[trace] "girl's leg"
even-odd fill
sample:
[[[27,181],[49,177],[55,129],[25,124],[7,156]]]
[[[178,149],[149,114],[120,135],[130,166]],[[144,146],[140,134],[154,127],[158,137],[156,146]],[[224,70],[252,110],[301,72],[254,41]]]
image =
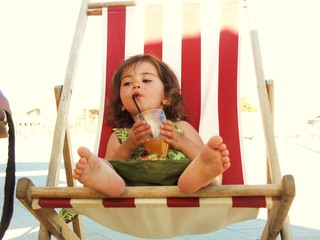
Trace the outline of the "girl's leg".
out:
[[[84,147],[78,148],[78,151],[80,158],[76,166],[73,177],[85,186],[92,188],[100,192],[109,196],[117,196],[121,195],[124,191],[125,187],[125,183],[123,179],[119,176],[108,161],[104,159],[99,158],[88,149]]]
[[[215,136],[210,139],[197,156],[190,164],[185,170],[180,177],[178,181],[178,185],[181,191],[187,193],[192,193],[197,191],[201,188],[211,184],[217,185],[221,184],[222,173],[230,167],[229,151],[220,136]]]

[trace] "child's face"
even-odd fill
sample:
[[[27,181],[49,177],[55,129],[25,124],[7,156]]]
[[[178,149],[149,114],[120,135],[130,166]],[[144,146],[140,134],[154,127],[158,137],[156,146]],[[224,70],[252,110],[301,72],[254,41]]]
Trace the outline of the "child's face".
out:
[[[135,94],[137,103],[142,111],[152,109],[159,108],[163,109],[164,103],[166,103],[164,91],[164,86],[159,76],[155,67],[151,63],[147,62],[140,62],[129,67],[123,71],[121,78],[120,92],[120,96],[122,103],[123,107],[130,113],[133,118],[139,113],[132,99],[132,95]]]

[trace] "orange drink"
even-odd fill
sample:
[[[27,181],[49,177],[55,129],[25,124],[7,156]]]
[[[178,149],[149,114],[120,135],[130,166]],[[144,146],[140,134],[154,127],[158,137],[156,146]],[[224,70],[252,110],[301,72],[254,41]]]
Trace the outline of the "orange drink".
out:
[[[155,153],[164,156],[168,155],[167,154],[169,145],[164,140],[160,134],[160,127],[162,123],[166,118],[165,114],[163,110],[164,109],[152,109],[143,112],[139,114],[135,117],[135,121],[144,121],[151,126],[152,131],[152,135],[146,137],[150,139],[149,140],[144,146],[149,155],[150,154]]]
[[[163,138],[150,138],[150,139],[144,146],[146,150],[149,154],[154,153],[165,156],[168,152],[168,146],[169,148],[168,142],[167,144]]]

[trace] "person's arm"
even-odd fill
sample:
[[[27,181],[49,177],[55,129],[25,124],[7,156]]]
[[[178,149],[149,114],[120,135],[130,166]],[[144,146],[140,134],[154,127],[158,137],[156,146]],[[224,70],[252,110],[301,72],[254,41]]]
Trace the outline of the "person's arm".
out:
[[[6,115],[4,111],[5,110],[9,113],[11,114],[11,111],[8,100],[7,99],[1,91],[0,89],[0,138],[6,138],[8,136],[6,127],[6,123],[5,119]]]
[[[161,134],[167,138],[166,141],[174,148],[182,152],[187,157],[192,160],[196,157],[199,152],[204,145],[203,141],[198,133],[189,123],[185,121],[181,121],[174,123],[170,121],[165,121],[163,125],[165,130]],[[174,128],[174,124],[176,125],[183,130],[183,134],[179,134]]]
[[[0,89],[0,110],[5,110],[11,114],[11,110],[10,107],[9,102]],[[4,119],[4,115],[5,116],[3,111],[0,111],[0,120]]]
[[[0,122],[3,122],[5,118],[5,113],[0,107]]]
[[[138,122],[133,125],[131,129],[128,137],[126,141],[121,144],[120,143],[115,133],[112,134],[108,142],[105,159],[109,160],[113,160],[130,159],[133,153],[137,150],[149,140],[144,137],[150,134],[151,134],[151,129],[150,125],[146,124],[144,123],[146,122]]]
[[[112,134],[109,139],[107,146],[107,149],[105,159],[109,160],[113,160],[118,159],[116,160],[124,159],[128,159],[130,158],[132,153],[131,152],[128,148],[125,143],[125,142],[122,144],[121,145],[115,133],[112,133]]]

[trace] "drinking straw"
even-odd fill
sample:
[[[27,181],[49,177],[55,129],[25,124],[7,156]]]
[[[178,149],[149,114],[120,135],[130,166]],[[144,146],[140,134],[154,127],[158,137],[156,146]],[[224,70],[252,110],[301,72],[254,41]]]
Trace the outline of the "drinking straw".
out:
[[[132,98],[136,107],[142,118],[143,121],[144,119],[142,114],[141,116],[141,110],[138,105],[135,98],[136,96],[136,94],[134,94],[133,93]]]

